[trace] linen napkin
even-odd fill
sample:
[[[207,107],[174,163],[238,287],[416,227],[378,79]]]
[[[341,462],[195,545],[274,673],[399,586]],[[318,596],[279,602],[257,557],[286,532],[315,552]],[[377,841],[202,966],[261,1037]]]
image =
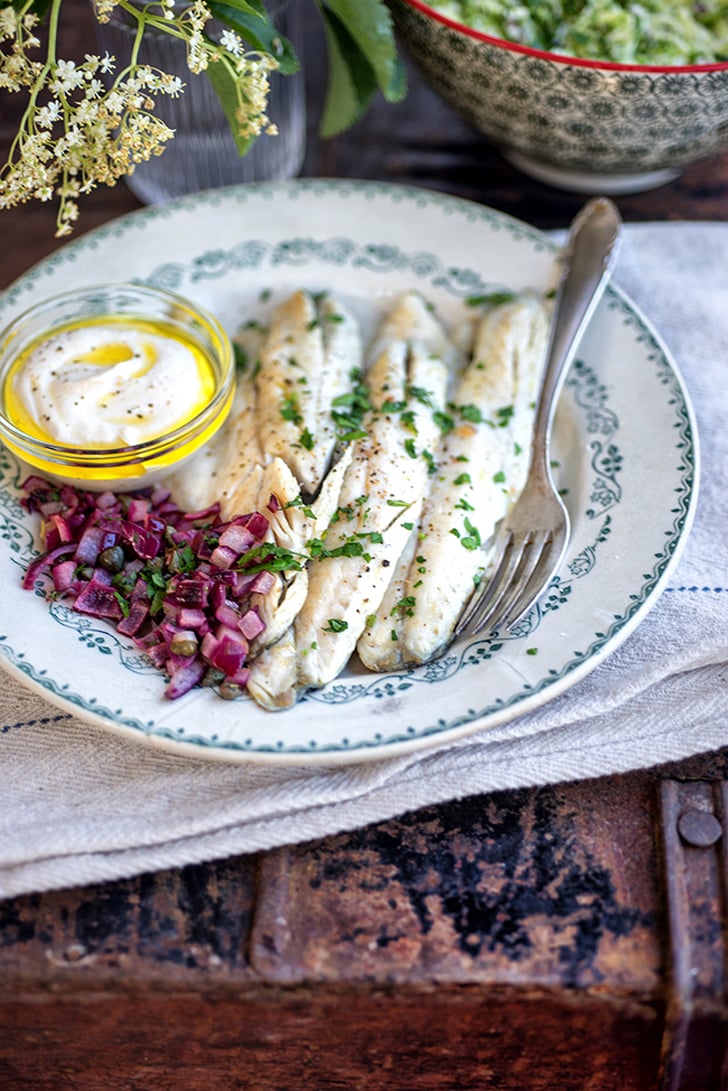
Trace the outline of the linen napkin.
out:
[[[538,785],[628,771],[728,745],[728,548],[724,496],[728,473],[728,224],[662,224],[628,225],[615,279],[656,326],[679,364],[695,407],[701,443],[703,472],[696,520],[685,552],[658,604],[625,643],[578,685],[529,715],[447,745],[379,762],[332,768],[249,766],[178,756],[108,734],[58,710],[5,675],[0,675],[0,897],[130,876],[141,872],[245,853],[352,829],[423,806],[485,791]]]

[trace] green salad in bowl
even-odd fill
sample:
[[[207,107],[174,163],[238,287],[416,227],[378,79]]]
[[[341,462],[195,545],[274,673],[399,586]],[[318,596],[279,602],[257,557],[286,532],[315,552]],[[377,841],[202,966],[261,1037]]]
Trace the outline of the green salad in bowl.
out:
[[[728,0],[422,0],[388,0],[402,42],[430,86],[460,115],[494,143],[514,167],[549,185],[582,193],[621,194],[647,190],[676,178],[691,164],[728,151]]]
[[[430,6],[444,16],[482,33],[536,49],[570,56],[623,64],[660,65],[692,65],[728,61],[728,2],[723,0],[642,0],[638,3],[627,0],[534,0],[512,3],[507,0],[430,0]]]

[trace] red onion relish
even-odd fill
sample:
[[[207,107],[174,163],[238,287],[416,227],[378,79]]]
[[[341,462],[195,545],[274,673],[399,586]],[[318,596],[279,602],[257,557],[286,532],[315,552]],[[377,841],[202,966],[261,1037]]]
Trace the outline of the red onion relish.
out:
[[[200,512],[186,513],[173,501],[168,490],[158,487],[128,494],[98,493],[57,485],[33,475],[23,483],[23,507],[40,515],[45,552],[29,565],[22,586],[30,590],[53,583],[47,596],[67,600],[75,611],[112,623],[120,634],[131,639],[168,678],[165,695],[175,699],[198,684],[216,687],[221,696],[234,697],[243,692],[249,675],[247,660],[251,644],[266,628],[250,596],[271,590],[281,560],[273,544],[265,541],[270,522],[263,513],[253,512],[222,521],[218,503]],[[277,500],[272,497],[270,510],[274,511]]]

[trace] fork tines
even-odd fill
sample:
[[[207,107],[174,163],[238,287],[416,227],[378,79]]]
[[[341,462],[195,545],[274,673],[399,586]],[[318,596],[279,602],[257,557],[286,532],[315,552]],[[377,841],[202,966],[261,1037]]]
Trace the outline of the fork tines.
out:
[[[522,618],[540,596],[550,582],[556,565],[551,559],[556,542],[553,529],[532,531],[523,538],[516,538],[512,532],[508,533],[500,544],[500,552],[493,563],[493,571],[485,586],[476,588],[455,629],[455,637],[467,632],[474,635],[486,629],[510,628]]]

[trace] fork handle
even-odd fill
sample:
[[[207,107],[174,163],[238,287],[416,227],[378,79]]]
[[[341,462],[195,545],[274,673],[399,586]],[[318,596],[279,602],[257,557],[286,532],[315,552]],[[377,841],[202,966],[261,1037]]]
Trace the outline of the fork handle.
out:
[[[537,399],[531,450],[531,471],[548,473],[550,437],[555,407],[565,375],[583,333],[601,297],[617,258],[620,241],[621,217],[615,205],[608,198],[598,197],[588,201],[572,222],[564,255],[563,269],[556,295],[540,389]]]

